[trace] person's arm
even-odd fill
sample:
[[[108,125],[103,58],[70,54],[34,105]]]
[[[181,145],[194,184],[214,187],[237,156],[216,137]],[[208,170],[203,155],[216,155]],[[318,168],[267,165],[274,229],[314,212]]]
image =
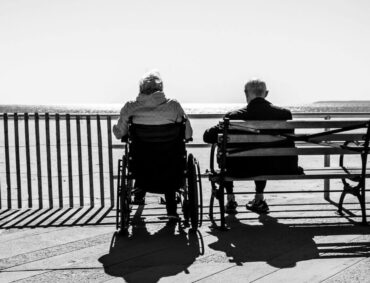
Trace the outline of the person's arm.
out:
[[[245,111],[244,109],[241,109],[237,110],[226,113],[224,117],[235,120],[245,120]]]
[[[206,130],[203,135],[203,140],[205,143],[209,143],[212,144],[217,142],[218,132],[219,134],[222,130],[220,125],[216,125]]]
[[[222,132],[222,127],[219,123],[218,125],[212,127],[206,130],[203,135],[203,140],[204,142],[212,144],[217,142],[218,134]],[[242,113],[240,110],[236,110],[236,111],[229,112],[224,115],[224,118],[235,119],[242,119]]]
[[[126,103],[120,112],[120,117],[118,120],[117,124],[113,126],[113,132],[114,134],[117,139],[121,139],[128,134],[128,125],[129,117],[128,104]]]
[[[187,140],[191,140],[193,135],[193,130],[189,119],[187,115],[180,104],[181,103],[176,102],[176,106],[177,116],[179,119],[185,118],[186,119],[185,126],[185,139]]]

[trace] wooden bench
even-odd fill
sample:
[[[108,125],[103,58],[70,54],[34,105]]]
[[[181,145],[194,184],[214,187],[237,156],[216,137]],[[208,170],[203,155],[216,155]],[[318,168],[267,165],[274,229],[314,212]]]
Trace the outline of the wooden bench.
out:
[[[210,201],[210,218],[213,224],[217,226],[213,214],[214,199],[218,199],[220,207],[220,218],[221,224],[219,228],[226,229],[225,222],[224,198],[225,192],[224,181],[233,181],[272,180],[342,179],[343,187],[338,206],[338,212],[342,213],[343,202],[346,195],[351,194],[357,197],[361,207],[362,223],[366,225],[365,190],[365,179],[370,176],[370,171],[366,168],[369,149],[370,125],[370,120],[302,120],[280,121],[238,121],[225,118],[222,123],[223,133],[219,134],[217,143],[211,147],[211,168],[209,176],[212,186],[212,193]],[[326,163],[320,168],[304,169],[304,174],[272,175],[262,175],[250,177],[234,177],[229,175],[225,165],[227,159],[236,157],[287,156],[295,156],[314,155],[324,157]],[[291,139],[295,142],[295,147],[288,147],[258,148],[259,142],[264,145]],[[362,161],[351,168],[346,167],[345,157],[351,155],[359,155]],[[340,162],[337,167],[330,166],[330,155],[339,155]],[[214,169],[214,157],[217,149],[219,169]],[[257,145],[257,148],[251,149],[250,144]],[[328,199],[328,187],[325,195]],[[290,131],[295,133],[286,134]]]

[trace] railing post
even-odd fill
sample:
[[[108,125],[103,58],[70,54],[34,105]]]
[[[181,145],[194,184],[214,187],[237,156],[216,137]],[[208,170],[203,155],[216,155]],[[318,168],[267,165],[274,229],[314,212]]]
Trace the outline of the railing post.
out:
[[[72,207],[74,206],[73,191],[73,177],[72,158],[71,139],[71,133],[70,118],[70,114],[66,114],[66,125],[67,143],[67,147],[68,167],[68,173],[69,193],[69,206]]]
[[[31,169],[30,150],[29,130],[29,114],[24,112],[25,137],[25,144],[27,173],[28,196],[28,207],[31,208],[32,208],[33,204],[32,197],[32,188]]]
[[[104,182],[103,161],[103,155],[102,140],[101,123],[101,119],[100,115],[97,115],[97,129],[98,147],[99,167],[100,190],[101,204],[102,207],[106,206],[105,205],[105,201]]]
[[[324,199],[328,201],[330,200],[330,179],[324,179]],[[330,167],[331,164],[330,159],[330,155],[325,155],[324,158],[324,167]],[[331,116],[329,115],[324,118],[326,120],[330,120],[331,118]],[[325,128],[325,131],[329,131],[330,130],[329,128]]]
[[[46,143],[47,163],[47,169],[48,185],[49,203],[49,207],[52,208],[53,208],[53,197],[52,178],[51,160],[50,143],[50,120],[49,113],[45,113],[45,129]]]
[[[59,207],[62,208],[63,206],[63,188],[62,171],[61,152],[60,132],[60,118],[59,114],[56,114],[55,116],[56,130],[56,140],[57,160],[58,180],[58,189],[59,203]]]
[[[5,157],[6,173],[7,193],[7,201],[8,209],[12,208],[11,195],[11,179],[10,170],[9,145],[8,126],[8,117],[7,113],[4,113],[3,124],[4,122],[4,135]]]
[[[39,122],[39,114],[36,112],[34,116],[35,130],[36,151],[37,174],[38,184],[39,209],[43,208],[43,198],[42,181],[41,162],[41,158],[40,141]]]
[[[94,184],[93,169],[92,150],[91,130],[91,119],[89,115],[87,115],[86,118],[87,131],[88,155],[89,178],[90,186],[90,206],[93,207],[94,207],[95,203],[94,202]]]
[[[115,206],[114,205],[114,189],[113,170],[113,161],[112,142],[112,137],[111,120],[111,116],[108,116],[107,119],[107,126],[108,146],[108,151],[109,165],[109,169],[110,189],[110,193],[111,207]]]
[[[18,119],[18,114],[16,113],[14,113],[14,126],[15,146],[16,161],[17,181],[17,192],[18,208],[21,208],[22,206],[21,181],[20,162],[19,140],[19,136]]]
[[[84,202],[83,185],[83,175],[82,158],[82,154],[81,137],[81,133],[80,116],[78,116],[76,117],[76,121],[77,141],[78,158],[79,176],[79,181],[80,201],[80,205],[81,207],[84,206]]]

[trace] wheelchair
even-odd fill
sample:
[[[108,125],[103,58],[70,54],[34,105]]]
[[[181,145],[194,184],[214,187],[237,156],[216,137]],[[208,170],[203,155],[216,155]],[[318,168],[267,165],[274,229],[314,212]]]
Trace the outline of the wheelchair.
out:
[[[187,154],[185,143],[185,121],[176,123],[161,125],[152,125],[134,124],[130,119],[128,134],[122,141],[124,142],[124,155],[118,162],[117,201],[116,228],[119,233],[127,234],[130,224],[130,214],[132,210],[133,202],[133,197],[137,189],[151,193],[162,194],[169,190],[176,190],[176,201],[180,202],[184,220],[184,225],[196,231],[202,224],[203,207],[202,198],[202,187],[200,169],[199,163],[192,154]]]

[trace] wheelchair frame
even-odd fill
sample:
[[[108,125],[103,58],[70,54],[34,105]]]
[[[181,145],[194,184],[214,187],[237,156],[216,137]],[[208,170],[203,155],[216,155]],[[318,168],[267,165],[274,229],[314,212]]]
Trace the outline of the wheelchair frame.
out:
[[[185,151],[184,159],[185,163],[185,170],[183,176],[182,186],[177,191],[176,199],[180,199],[180,201],[184,218],[184,225],[187,227],[191,226],[191,230],[197,230],[202,224],[203,210],[202,187],[200,169],[199,163],[193,155],[189,154]],[[127,234],[130,224],[130,216],[132,209],[132,197],[134,193],[134,178],[132,175],[131,162],[133,157],[130,154],[130,148],[133,142],[130,133],[130,128],[134,125],[130,119],[129,128],[129,133],[126,140],[122,140],[125,144],[123,157],[118,162],[117,200],[116,221],[116,228],[120,233]],[[182,121],[180,126],[182,127],[181,132],[181,139],[185,146],[185,121]]]

